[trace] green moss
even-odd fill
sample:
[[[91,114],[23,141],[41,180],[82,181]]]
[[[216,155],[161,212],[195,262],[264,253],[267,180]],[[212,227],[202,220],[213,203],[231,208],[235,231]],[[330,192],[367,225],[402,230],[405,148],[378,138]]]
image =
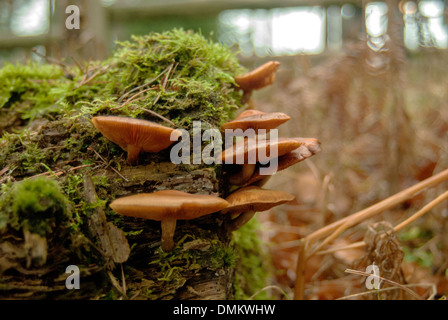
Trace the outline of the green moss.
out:
[[[0,141],[0,145],[7,144],[0,151],[0,167],[4,167],[13,162],[22,176],[45,172],[59,162],[82,158],[92,144],[96,144],[95,149],[105,158],[112,159],[114,167],[119,167],[123,150],[102,137],[89,121],[91,116],[101,114],[129,116],[161,122],[153,113],[170,119],[176,127],[190,129],[194,120],[201,120],[203,129],[216,128],[233,116],[232,112],[241,107],[241,91],[234,89],[234,76],[245,71],[239,64],[235,55],[226,47],[205,38],[200,34],[176,29],[171,31],[133,37],[132,41],[120,42],[113,56],[105,61],[92,61],[85,65],[83,72],[76,66],[65,66],[66,74],[59,66],[31,63],[24,65],[6,65],[0,72],[0,133],[10,129],[19,117],[25,127],[30,120],[45,118],[51,122],[43,126],[46,131],[26,135],[22,132],[4,134]],[[52,134],[52,145],[43,152],[42,145],[48,131]],[[59,130],[55,136],[54,130]],[[40,164],[46,164],[48,169]]]
[[[261,248],[262,244],[258,235],[259,223],[256,219],[252,219],[240,229],[234,232],[232,242],[236,249],[238,259],[236,264],[234,281],[233,286],[235,299],[240,300],[247,299],[262,289],[267,286],[270,263],[269,258],[263,252]],[[256,299],[268,299],[269,297],[266,291],[262,291],[253,298]]]
[[[3,193],[0,199],[0,221],[3,221],[3,226],[8,225],[17,230],[26,228],[30,231],[44,236],[47,232],[51,232],[53,228],[62,223],[70,218],[69,203],[59,184],[55,180],[43,177],[26,180],[20,182],[10,183],[2,188]]]
[[[150,289],[144,291],[144,295],[149,299],[158,299],[162,298],[160,294],[173,294],[180,288],[184,286],[187,280],[199,275],[204,272],[205,267],[209,272],[216,273],[225,268],[231,268],[235,266],[236,258],[235,252],[233,248],[228,246],[210,234],[201,234],[202,231],[198,230],[186,235],[178,241],[175,248],[169,252],[165,252],[158,248],[153,260],[149,264],[151,270],[147,273],[158,275],[150,280]]]
[[[233,90],[234,81],[233,77],[244,71],[231,51],[226,47],[205,39],[201,34],[186,32],[180,28],[162,33],[155,33],[143,36],[134,36],[131,41],[121,42],[115,54],[110,60],[109,68],[97,81],[104,80],[103,84],[94,101],[83,101],[78,100],[77,104],[84,106],[83,112],[88,114],[101,113],[124,114],[135,117],[150,117],[148,113],[139,108],[149,109],[172,120],[177,126],[186,128],[190,127],[191,119],[202,120],[215,126],[227,120],[233,111],[240,107],[241,92]],[[136,94],[139,100],[120,108],[120,104],[126,101],[123,96],[128,99]],[[138,90],[128,94],[134,88],[143,86],[149,84],[142,89],[150,89],[138,96]]]
[[[0,70],[0,109],[12,109],[19,114],[22,119],[33,119],[40,116],[46,115],[46,116],[60,112],[56,103],[60,96],[52,90],[54,88],[69,80],[65,78],[62,70],[58,66],[52,65],[41,65],[30,62],[26,64],[15,64],[6,63],[4,67]]]
[[[178,29],[170,31],[135,37],[130,41],[120,43],[112,57],[104,61],[87,61],[81,68],[67,65],[62,69],[58,66],[29,63],[25,65],[6,65],[0,73],[0,169],[7,168],[0,178],[4,181],[21,181],[5,183],[0,192],[0,231],[9,226],[16,229],[27,227],[38,233],[50,232],[53,227],[70,220],[71,231],[86,229],[86,211],[96,206],[107,207],[108,202],[116,197],[118,181],[95,175],[97,169],[112,167],[119,171],[126,161],[125,151],[102,136],[91,123],[91,117],[100,114],[137,117],[168,125],[152,113],[168,118],[179,128],[191,129],[194,120],[202,120],[202,129],[217,128],[232,117],[232,113],[241,107],[242,93],[234,88],[234,76],[245,72],[234,55],[227,47],[213,42],[199,34]],[[248,249],[255,244],[247,239],[241,241],[245,249],[239,249],[239,241],[231,245],[218,239],[216,235],[197,228],[198,232],[190,231],[172,252],[157,251],[148,267],[152,286],[142,288],[149,298],[160,298],[160,294],[175,293],[187,280],[206,272],[214,273],[222,269],[246,265],[251,254],[254,266],[257,249]],[[244,269],[239,282],[241,297],[260,286],[262,276],[256,266],[257,270]],[[83,199],[83,178],[89,172],[96,186],[98,202],[87,205]],[[57,181],[47,178],[25,179],[38,174],[59,172]],[[167,161],[147,154],[142,165]],[[121,227],[120,220],[106,209],[109,221]],[[190,166],[182,164],[176,167],[178,171],[189,172]],[[127,231],[129,238],[137,236],[141,230]],[[214,164],[211,169],[219,173],[222,167]],[[241,279],[246,279],[251,288],[244,287]],[[94,164],[94,167],[80,168],[84,164]],[[93,258],[89,262],[101,264]]]

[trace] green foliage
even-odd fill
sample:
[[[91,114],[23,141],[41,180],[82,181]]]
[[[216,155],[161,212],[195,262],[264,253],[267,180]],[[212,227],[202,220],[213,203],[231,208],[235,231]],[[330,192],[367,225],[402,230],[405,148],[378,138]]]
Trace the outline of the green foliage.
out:
[[[138,107],[149,109],[170,119],[179,126],[188,127],[191,118],[208,122],[216,126],[228,119],[232,111],[240,107],[241,92],[233,90],[234,81],[233,77],[244,71],[235,56],[227,47],[205,39],[201,34],[188,32],[180,29],[142,36],[134,36],[131,41],[121,42],[115,54],[111,59],[110,66],[103,77],[107,80],[103,90],[97,100],[85,109],[88,113],[94,112],[109,113],[102,106],[106,105],[110,108],[118,108],[120,103],[118,99],[134,88],[143,86],[141,90],[137,90],[126,97],[130,99],[135,93],[140,100],[119,109],[111,114],[119,112],[132,116],[148,117],[148,113]],[[101,96],[116,98],[103,102]],[[149,89],[140,95],[137,94],[144,89]]]
[[[52,114],[60,112],[59,108],[56,103],[60,97],[57,93],[53,92],[53,88],[57,87],[69,79],[63,77],[63,73],[61,69],[54,65],[41,65],[30,62],[26,64],[15,64],[6,63],[4,67],[0,70],[0,109],[5,108],[10,108],[19,114],[22,119],[33,119],[40,116]]]
[[[236,265],[237,257],[233,247],[229,247],[217,239],[209,239],[205,240],[200,234],[192,232],[191,234],[187,234],[177,242],[176,247],[171,251],[165,252],[158,247],[157,254],[154,255],[155,259],[150,263],[150,267],[154,269],[150,272],[157,273],[157,279],[152,281],[151,290],[146,291],[145,294],[149,299],[159,299],[159,292],[167,293],[174,292],[185,284],[186,280],[203,271],[205,265],[208,270],[216,272],[228,267],[232,268]]]
[[[162,122],[154,113],[167,118],[180,128],[191,129],[194,120],[201,120],[203,129],[216,128],[231,118],[236,110],[241,107],[242,92],[235,89],[234,76],[246,72],[240,65],[236,57],[228,48],[205,38],[200,34],[177,30],[132,37],[132,41],[120,42],[113,56],[106,60],[85,62],[82,66],[60,66],[32,63],[24,65],[6,65],[0,72],[0,169],[7,168],[1,177],[3,181],[18,181],[5,183],[0,191],[0,231],[27,228],[32,232],[44,235],[67,221],[70,231],[83,231],[86,227],[86,212],[97,206],[106,207],[108,201],[114,198],[117,190],[111,190],[112,181],[103,176],[95,176],[95,171],[102,165],[120,170],[120,165],[125,163],[124,151],[103,137],[91,123],[91,116],[103,114],[135,117]],[[146,293],[152,299],[162,292],[170,292],[184,285],[186,280],[200,273],[206,265],[207,272],[217,272],[224,268],[237,266],[240,254],[244,260],[244,253],[208,234],[205,236],[188,231],[186,236],[171,253],[157,252],[152,264],[148,266],[154,273],[154,285]],[[83,177],[88,171],[96,186],[98,201],[88,205],[83,198]],[[29,177],[43,172],[60,174],[59,183],[55,179]],[[111,216],[109,221],[116,222],[123,218]],[[177,169],[188,171],[188,166],[181,165]],[[140,231],[131,231],[126,236],[137,235]],[[252,282],[253,276],[250,272],[244,274]],[[91,168],[82,166],[95,163]],[[198,245],[197,241],[206,241]]]
[[[234,283],[233,285],[234,289],[235,299],[239,300],[248,298],[266,286],[270,264],[269,258],[261,252],[261,242],[256,231],[259,229],[259,224],[256,218],[251,220],[241,228],[233,233],[233,242],[237,250],[238,264],[237,262]],[[268,295],[266,291],[263,291],[255,296],[254,299],[268,299]]]
[[[431,267],[433,264],[434,257],[432,252],[428,249],[422,248],[423,245],[433,237],[433,233],[418,226],[413,226],[400,233],[399,240],[403,243],[404,259],[406,261],[411,261],[416,263],[423,267]]]
[[[32,232],[37,233],[43,236],[48,232],[51,232],[54,227],[66,221],[70,218],[70,209],[67,198],[59,184],[55,180],[44,177],[39,177],[34,179],[30,179],[8,184],[3,187],[3,193],[0,199],[0,213],[3,226],[6,224],[17,230],[25,227]]]
[[[234,89],[234,76],[245,71],[239,64],[235,55],[225,46],[208,40],[198,33],[187,32],[181,29],[135,37],[130,41],[119,43],[116,51],[112,57],[104,61],[90,61],[80,68],[66,65],[63,69],[59,66],[33,63],[22,65],[7,64],[0,72],[0,134],[19,119],[24,126],[33,119],[45,118],[51,121],[45,126],[51,133],[64,127],[68,130],[55,135],[48,150],[43,151],[41,141],[46,136],[33,132],[34,136],[27,135],[23,132],[4,132],[0,144],[7,147],[0,149],[0,168],[14,163],[19,174],[28,175],[45,172],[59,161],[82,158],[93,142],[98,144],[97,151],[106,158],[116,156],[112,161],[120,162],[122,150],[102,137],[89,121],[91,116],[101,114],[129,116],[161,122],[154,112],[169,119],[178,127],[190,129],[194,120],[201,120],[203,129],[216,128],[232,117],[232,112],[241,107],[241,92]],[[113,163],[118,168],[120,163]]]

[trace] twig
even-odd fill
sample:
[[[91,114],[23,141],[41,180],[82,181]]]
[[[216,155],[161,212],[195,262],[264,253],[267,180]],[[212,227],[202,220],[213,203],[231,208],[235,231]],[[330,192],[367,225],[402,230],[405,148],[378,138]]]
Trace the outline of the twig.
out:
[[[59,60],[55,59],[56,58],[49,57],[40,53],[34,48],[31,51],[35,54],[46,60],[47,62],[58,65],[59,66],[65,71],[67,71],[67,65]]]
[[[173,122],[159,114],[153,111],[136,105],[137,108],[149,113],[152,115],[157,117],[164,121],[165,121],[173,126],[175,126],[175,124]]]
[[[427,204],[421,209],[415,213],[410,217],[394,227],[394,232],[396,232],[400,230],[404,227],[413,222],[428,212],[436,206],[447,199],[448,199],[448,190]]]
[[[81,81],[78,85],[77,88],[79,88],[84,85],[91,81],[93,79],[100,74],[105,72],[109,67],[110,66],[104,66],[104,67],[98,70],[92,75],[89,78],[85,79],[87,73],[86,73]]]
[[[373,277],[388,283],[396,286],[400,288],[408,293],[412,296],[419,300],[423,300],[422,298],[413,291],[405,286],[401,284],[391,280],[381,277],[381,276],[357,270],[350,269],[346,269],[344,272],[352,274],[360,275],[366,277]]]
[[[247,299],[249,300],[253,300],[256,296],[262,292],[263,292],[270,289],[274,289],[281,293],[287,300],[291,300],[287,293],[281,288],[279,286],[273,285],[269,285],[259,290]]]
[[[144,98],[145,100],[145,97],[141,97],[139,98],[135,98],[137,99],[127,101],[120,105],[120,106],[112,108],[109,110],[113,110],[122,108],[134,102],[143,100]]]
[[[308,245],[308,240],[305,238],[303,238],[299,247],[298,252],[298,258],[296,268],[296,279],[294,289],[294,299],[297,300],[303,300],[304,298],[305,280],[304,272],[305,274],[306,260],[307,260],[306,253]]]
[[[94,152],[104,163],[106,166],[106,168],[110,166],[111,169],[115,172],[122,178],[126,181],[130,181],[125,177],[117,170],[111,166],[110,165],[97,151],[90,147],[87,149],[90,150]]]
[[[172,63],[169,67],[168,73],[164,80],[162,84],[162,89],[165,90],[165,89],[169,74],[171,71],[173,67],[174,63]],[[155,100],[152,105],[153,106],[157,103],[161,96],[162,92],[162,90],[160,90]]]
[[[76,170],[87,167],[93,166],[95,164],[85,164],[87,165],[83,165],[71,168],[67,171],[61,170],[54,171],[56,172],[49,171],[35,175],[26,178],[24,179],[28,179],[37,178],[35,177],[50,175],[55,176],[59,176],[67,172],[75,171]]]
[[[165,73],[169,71],[172,65],[171,65],[165,69],[154,78],[152,79],[148,82],[134,88],[121,96],[117,101],[119,103],[121,103],[127,96],[136,91],[149,85],[155,81],[159,78]]]
[[[367,291],[350,295],[335,299],[338,300],[344,300],[359,297],[365,295],[382,292],[394,290],[399,289],[399,287],[387,287],[389,288],[384,288],[373,291]],[[430,296],[426,299],[428,300],[432,300],[437,293],[437,289],[435,284],[431,283],[423,283],[419,284],[407,284],[402,286],[409,287],[422,287],[426,286],[432,288],[432,292]]]
[[[350,221],[348,221],[343,224],[331,234],[320,243],[315,246],[314,247],[311,251],[312,252],[307,253],[307,259],[313,255],[318,251],[324,246],[333,240],[343,232],[350,226]]]
[[[448,198],[448,190],[431,201],[422,208],[415,213],[410,217],[399,224],[393,228],[393,231],[396,232],[413,222],[428,212],[436,206],[444,201]],[[324,254],[342,250],[357,248],[363,247],[367,244],[363,241],[361,241],[342,247],[337,247],[322,251],[317,252],[316,254]],[[320,245],[318,249],[322,247]]]
[[[123,288],[122,288],[117,280],[111,271],[109,270],[107,273],[110,279],[112,284],[123,297],[126,297],[126,295]]]
[[[80,63],[76,58],[72,56],[71,58],[74,62],[82,74],[85,74],[86,73],[85,70],[84,71]]]
[[[386,210],[395,206],[412,197],[419,192],[427,188],[432,187],[444,181],[448,180],[448,169],[445,170],[410,187],[369,207],[337,221],[331,224],[319,229],[302,239],[303,243],[299,248],[299,256],[296,267],[296,278],[294,299],[304,299],[304,294],[305,282],[303,276],[307,260],[311,256],[306,254],[308,247],[318,240],[333,232],[336,232],[334,234],[327,238],[326,243],[336,235],[349,228]],[[313,252],[317,251],[313,247]]]
[[[397,205],[407,200],[426,188],[432,187],[444,181],[448,180],[448,168],[436,175],[422,181],[394,195],[383,200],[378,203],[339,220],[316,231],[307,236],[308,240],[312,242],[319,239],[337,229],[340,225],[345,224],[348,220],[350,226],[354,225],[360,222]]]
[[[1,170],[0,171],[0,176],[1,176],[9,170],[9,167],[8,166],[6,167]]]
[[[345,250],[355,249],[364,247],[367,244],[363,241],[359,241],[348,245],[330,248],[326,250],[322,250],[315,253],[318,255],[323,255],[336,252],[338,251]]]
[[[122,107],[126,105],[135,101],[134,98],[135,98],[139,95],[143,93],[151,90],[155,90],[155,88],[149,88],[145,89],[141,91],[140,91],[135,94],[120,106]]]
[[[127,287],[126,289],[126,282],[123,268],[123,264],[121,263],[120,262],[121,269],[122,283],[123,293],[126,298]]]

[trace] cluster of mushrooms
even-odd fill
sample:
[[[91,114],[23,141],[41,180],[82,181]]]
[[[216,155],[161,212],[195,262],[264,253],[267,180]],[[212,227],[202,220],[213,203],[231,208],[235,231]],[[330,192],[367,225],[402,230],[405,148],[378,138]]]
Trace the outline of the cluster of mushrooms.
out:
[[[275,145],[278,150],[275,161],[277,161],[276,171],[280,171],[313,155],[320,150],[319,143],[316,139],[300,138],[280,138],[272,141],[268,139],[256,139],[245,137],[215,157],[218,163],[235,163],[235,159],[245,159],[239,171],[227,175],[229,184],[238,188],[224,199],[217,196],[192,194],[175,190],[166,190],[149,193],[137,194],[116,199],[109,206],[118,214],[140,218],[161,221],[161,249],[166,252],[170,251],[175,247],[174,236],[177,220],[190,220],[212,213],[219,212],[230,215],[230,221],[227,227],[229,231],[237,230],[251,219],[256,212],[265,211],[294,199],[293,195],[284,191],[263,189],[262,186],[270,176],[259,172],[262,166],[271,160],[270,149]],[[140,152],[158,152],[167,148],[183,134],[179,131],[150,121],[126,117],[110,116],[97,116],[92,118],[93,124],[104,136],[127,152],[127,160],[130,165],[136,163]],[[283,113],[266,113],[255,110],[246,110],[232,121],[223,125],[220,130],[231,129],[253,129],[257,133],[262,129],[268,132],[291,118]],[[279,63],[273,60],[244,75],[235,77],[235,81],[244,92],[243,99],[248,100],[252,91],[270,85],[274,80]],[[255,155],[264,154],[264,159],[257,159],[257,163],[248,163],[247,159],[252,149],[257,148]]]

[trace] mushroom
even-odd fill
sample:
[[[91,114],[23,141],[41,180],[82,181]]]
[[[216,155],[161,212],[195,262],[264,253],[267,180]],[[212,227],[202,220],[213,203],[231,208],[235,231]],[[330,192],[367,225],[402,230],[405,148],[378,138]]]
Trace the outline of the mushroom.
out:
[[[249,101],[253,90],[260,89],[269,85],[272,84],[275,79],[275,74],[280,64],[278,61],[270,61],[253,70],[243,75],[236,76],[234,79],[237,84],[244,92],[243,98],[242,99],[243,103]]]
[[[275,74],[281,62],[275,61],[270,61],[257,68],[243,75],[237,76],[234,78],[236,82],[243,91],[249,92],[253,90],[260,89],[269,85],[272,84],[275,79]]]
[[[234,185],[240,185],[246,182],[254,173],[257,162],[267,163],[273,159],[281,156],[299,147],[302,143],[301,141],[293,138],[281,138],[273,140],[264,140],[257,141],[257,139],[246,137],[232,146],[226,149],[217,156],[216,161],[217,163],[234,164],[238,164],[242,165],[241,171],[237,173],[233,174],[229,177],[229,182]],[[271,148],[277,148],[277,153],[271,153]],[[237,163],[237,161],[244,161],[241,163]]]
[[[168,147],[182,135],[181,131],[164,126],[158,124],[147,120],[138,119],[126,117],[110,116],[96,116],[91,119],[95,127],[107,138],[118,145],[128,153],[127,158],[128,163],[132,164],[136,162],[140,151],[151,152],[158,152]]]
[[[283,155],[278,157],[278,165],[276,169],[276,172],[283,170],[314,155],[320,151],[320,143],[317,139],[311,138],[292,138],[302,143],[298,148],[287,153]],[[251,185],[256,182],[261,181],[256,185],[261,186],[265,184],[272,173],[269,172],[262,175],[260,172],[260,167],[258,167],[250,178],[244,185]]]
[[[239,189],[228,196],[226,199],[230,206],[220,211],[225,214],[230,214],[232,220],[228,226],[228,231],[234,231],[240,228],[252,218],[256,212],[269,210],[274,207],[285,203],[294,200],[295,196],[287,192],[276,190],[269,190],[254,186],[250,186]]]
[[[191,194],[180,191],[172,190],[165,190],[152,193],[145,193],[128,196],[117,199],[112,202],[110,206],[114,211],[123,215],[152,220],[161,221],[161,228],[162,232],[161,243],[162,250],[166,252],[173,250],[175,244],[173,239],[176,226],[177,220],[191,220],[211,213],[220,211],[228,206],[228,201],[213,195],[203,195]]]
[[[254,129],[257,134],[260,129],[265,129],[267,133],[272,129],[276,128],[280,125],[289,120],[290,120],[290,117],[284,113],[279,112],[271,113],[266,113],[261,111],[255,110],[247,110],[243,112],[233,120],[222,125],[221,130],[223,131],[227,129],[240,129],[244,131],[248,129]]]

